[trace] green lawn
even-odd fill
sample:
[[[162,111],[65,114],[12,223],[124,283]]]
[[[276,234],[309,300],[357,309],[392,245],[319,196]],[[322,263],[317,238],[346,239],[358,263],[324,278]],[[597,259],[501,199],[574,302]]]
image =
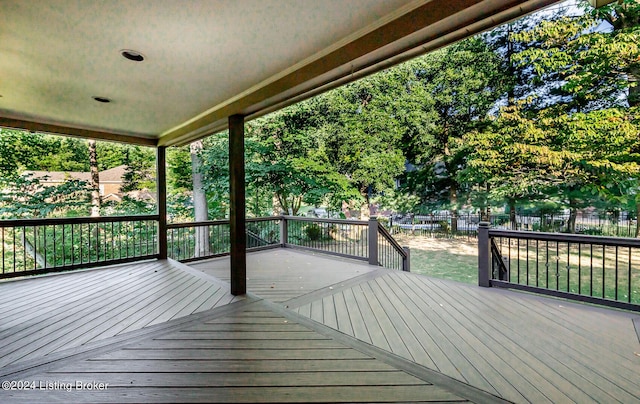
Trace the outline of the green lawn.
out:
[[[477,273],[477,247],[475,239],[452,239],[432,238],[420,236],[394,235],[399,241],[401,245],[408,245],[411,250],[411,272],[445,279],[468,283],[477,284],[478,280]]]
[[[506,259],[510,261],[511,282],[531,285],[608,299],[640,303],[640,249],[636,249],[594,246],[593,251],[588,247],[564,243],[529,243],[512,241],[511,246],[502,244],[501,249]],[[477,240],[462,238],[454,239],[436,239],[423,236],[396,236],[402,245],[408,245],[411,249],[411,272],[461,282],[477,284]],[[629,275],[631,275],[631,291],[629,291]],[[616,284],[618,295],[614,294]]]

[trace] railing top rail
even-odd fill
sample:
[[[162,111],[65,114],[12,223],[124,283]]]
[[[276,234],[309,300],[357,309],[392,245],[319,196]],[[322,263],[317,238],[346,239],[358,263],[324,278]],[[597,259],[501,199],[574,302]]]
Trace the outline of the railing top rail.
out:
[[[227,219],[222,219],[220,220],[201,221],[193,222],[187,222],[173,223],[167,224],[167,228],[181,228],[198,226],[219,225],[229,224],[231,222]],[[247,223],[264,222],[269,221],[282,220],[283,216],[270,216],[272,217],[249,218],[245,220]]]
[[[504,230],[497,229],[489,229],[489,237],[501,237],[519,239],[562,242],[568,242],[586,244],[594,244],[610,246],[640,247],[640,239],[586,235],[559,233],[533,232],[527,231]]]
[[[368,221],[358,220],[340,219],[318,218],[313,218],[301,216],[282,216],[287,220],[305,221],[312,222],[332,223],[337,224],[345,224],[364,225],[368,225]]]
[[[407,254],[403,247],[398,243],[384,227],[380,226],[378,226],[378,231],[394,248],[403,258],[407,258]]]
[[[247,217],[246,222],[252,223],[250,222],[262,222],[278,220],[282,220],[283,218],[283,216],[270,216],[266,217],[260,217],[248,218]]]
[[[177,228],[182,228],[200,226],[215,225],[219,225],[228,224],[231,222],[227,219],[225,220],[218,220],[204,221],[190,222],[170,223],[166,224],[168,229]]]
[[[0,228],[7,227],[27,227],[47,225],[77,224],[94,223],[102,223],[121,222],[138,221],[159,220],[159,215],[155,214],[151,215],[138,215],[116,216],[94,217],[61,218],[49,218],[27,219],[16,219],[0,220]]]

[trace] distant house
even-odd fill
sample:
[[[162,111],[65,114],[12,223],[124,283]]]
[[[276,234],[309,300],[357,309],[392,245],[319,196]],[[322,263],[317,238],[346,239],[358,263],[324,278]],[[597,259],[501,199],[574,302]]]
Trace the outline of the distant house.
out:
[[[123,196],[121,191],[121,187],[124,181],[124,176],[126,169],[126,165],[122,165],[103,171],[99,172],[99,190],[103,201],[121,201]],[[52,186],[64,183],[66,181],[72,179],[90,182],[90,172],[71,172],[49,171],[27,171],[23,174],[32,174],[33,178],[40,178],[42,186]],[[147,199],[151,198],[155,199],[152,195],[143,195]]]

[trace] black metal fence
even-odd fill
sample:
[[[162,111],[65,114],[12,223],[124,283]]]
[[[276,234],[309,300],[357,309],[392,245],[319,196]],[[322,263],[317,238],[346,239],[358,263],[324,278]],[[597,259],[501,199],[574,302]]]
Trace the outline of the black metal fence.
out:
[[[271,217],[247,219],[247,251],[253,251],[278,247],[287,247],[315,251],[327,254],[366,261],[374,265],[380,265],[389,269],[409,270],[409,249],[401,247],[385,229],[379,226],[375,219],[366,221],[312,218],[293,216]],[[185,262],[224,256],[230,254],[230,232],[228,220],[172,224],[168,225],[168,257]]]
[[[368,243],[368,229],[369,223],[365,221],[311,218],[292,216],[285,216],[287,239],[283,240],[286,247],[293,247],[321,251],[325,253],[352,258],[367,260],[369,256]]]
[[[230,227],[229,220],[168,224],[167,231],[168,257],[174,259],[185,262],[224,256],[230,254]],[[247,236],[246,241],[248,250],[257,250],[281,246],[280,229],[281,217],[271,217],[267,218],[252,218],[246,220]]]
[[[483,254],[479,254],[479,277],[489,277],[484,281],[487,285],[520,289],[572,299],[640,311],[640,240],[597,236],[523,232],[487,228],[488,242],[483,241],[484,237],[479,237],[479,249],[491,251],[484,256],[490,257],[488,262],[484,262]],[[478,280],[483,286],[483,279]]]
[[[383,226],[378,226],[378,238],[377,243],[378,261],[379,265],[391,269],[403,270],[409,272],[410,270],[410,251],[408,247],[402,247]]]
[[[0,279],[28,275],[128,262],[158,257],[158,227],[159,217],[154,215],[116,217],[4,220],[0,221]],[[406,270],[410,269],[408,251],[402,248],[385,229],[379,227],[377,220],[365,221],[308,218],[287,216],[246,219],[246,243],[248,251],[280,247],[293,247],[362,260],[389,268]],[[167,254],[169,258],[185,262],[222,256],[230,254],[230,229],[228,220],[171,224],[167,225]]]
[[[1,278],[6,278],[52,272],[132,261],[157,257],[158,215],[141,215],[139,216],[104,217],[30,219],[0,220]]]
[[[499,214],[491,215],[488,221],[493,229],[561,233],[569,233],[621,237],[636,237],[637,221],[625,214],[607,213],[578,212],[575,221],[575,225],[571,226],[569,214],[517,214],[514,221],[508,214]],[[452,237],[456,236],[477,237],[478,225],[483,219],[479,214],[460,214],[455,217],[447,212],[442,214],[420,215],[409,214],[402,216],[398,216],[382,221],[392,234],[408,234],[435,237]]]

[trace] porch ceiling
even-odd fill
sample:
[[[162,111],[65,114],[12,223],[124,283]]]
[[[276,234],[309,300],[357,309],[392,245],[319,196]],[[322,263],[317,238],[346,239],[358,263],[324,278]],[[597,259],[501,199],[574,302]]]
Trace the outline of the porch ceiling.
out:
[[[195,0],[188,2],[173,0],[117,0],[100,2],[85,0],[4,0],[0,5],[0,126],[152,145],[177,145],[225,129],[228,115],[241,114],[251,119],[318,93],[559,1],[548,0]],[[140,63],[127,60],[120,53],[126,49],[140,51],[146,59]],[[108,97],[111,103],[99,103],[91,97]]]

